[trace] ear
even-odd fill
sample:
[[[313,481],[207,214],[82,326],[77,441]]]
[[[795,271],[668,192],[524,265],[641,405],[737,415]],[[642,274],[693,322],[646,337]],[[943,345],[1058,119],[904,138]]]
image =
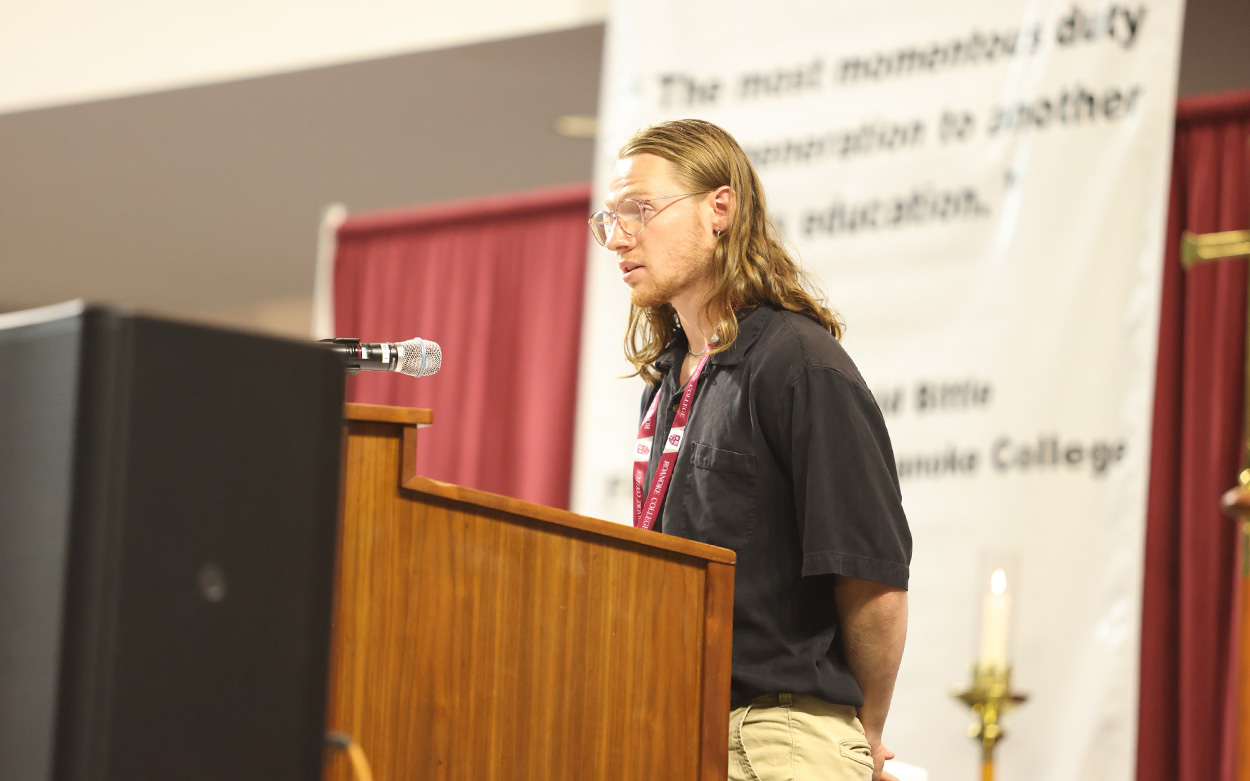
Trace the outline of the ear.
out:
[[[713,220],[720,230],[726,230],[733,221],[737,206],[735,193],[730,186],[725,185],[716,189],[711,195],[711,203],[713,211]]]

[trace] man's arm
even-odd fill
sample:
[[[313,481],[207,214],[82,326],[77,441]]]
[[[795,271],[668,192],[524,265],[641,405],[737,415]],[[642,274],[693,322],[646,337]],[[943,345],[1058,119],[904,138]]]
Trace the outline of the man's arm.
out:
[[[843,643],[848,665],[864,696],[864,704],[858,712],[875,760],[874,779],[880,779],[884,760],[893,756],[882,744],[882,735],[905,642],[907,619],[907,591],[895,587],[857,578],[837,576],[835,580],[834,595],[842,631]]]

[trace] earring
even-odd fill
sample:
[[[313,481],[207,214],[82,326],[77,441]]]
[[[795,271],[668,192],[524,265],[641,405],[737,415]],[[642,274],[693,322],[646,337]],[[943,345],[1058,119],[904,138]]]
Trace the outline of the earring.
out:
[[[719,239],[722,235],[722,231],[719,229],[714,229],[714,233],[715,237]]]

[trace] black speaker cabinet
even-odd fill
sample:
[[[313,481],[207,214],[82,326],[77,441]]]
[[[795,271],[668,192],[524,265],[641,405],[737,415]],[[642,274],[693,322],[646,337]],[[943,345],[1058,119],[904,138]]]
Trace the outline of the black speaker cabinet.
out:
[[[340,454],[343,369],[337,357],[316,346],[71,304],[0,316],[0,781],[141,781],[147,779],[318,779],[321,766]]]

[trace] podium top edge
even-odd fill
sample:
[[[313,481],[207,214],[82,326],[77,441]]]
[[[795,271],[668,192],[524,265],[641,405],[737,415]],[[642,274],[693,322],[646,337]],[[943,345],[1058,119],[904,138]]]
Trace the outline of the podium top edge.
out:
[[[415,492],[501,512],[535,522],[552,525],[605,537],[719,564],[735,565],[737,554],[731,550],[696,541],[636,528],[502,495],[417,476],[410,476],[402,482],[402,488]]]
[[[410,425],[423,426],[433,424],[433,410],[349,402],[344,405],[344,419],[355,421],[393,423],[404,425]]]

